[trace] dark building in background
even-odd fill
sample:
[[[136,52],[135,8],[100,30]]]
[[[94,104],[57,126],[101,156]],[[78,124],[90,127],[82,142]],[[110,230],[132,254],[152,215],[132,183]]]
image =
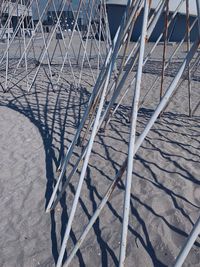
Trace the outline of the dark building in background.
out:
[[[112,40],[113,39],[121,22],[121,20],[125,11],[127,3],[127,0],[107,0],[107,9],[109,25]],[[176,15],[176,17],[170,25],[168,31],[168,41],[174,42],[181,41],[185,35],[186,29],[186,16],[183,9]],[[164,27],[164,22],[165,14],[161,15],[155,28],[153,32],[150,37],[150,41],[155,42],[163,31]],[[131,40],[136,42],[141,34],[142,25],[143,12],[141,12],[136,21],[134,26],[132,35]],[[198,27],[197,22],[191,31],[190,36],[191,41],[195,40],[198,33]],[[175,2],[177,6],[180,1],[171,0],[171,6],[169,18],[173,15],[175,4]],[[190,17],[190,25],[195,21],[196,15],[194,11],[192,11]],[[156,5],[158,1],[154,0],[152,2],[152,8],[149,14],[152,14]]]
[[[32,11],[28,6],[29,0],[22,0],[21,3],[23,4],[16,4],[16,0],[12,0],[5,3],[3,3],[1,7],[2,13],[0,21],[0,28],[4,27],[7,25],[4,38],[13,33],[16,29],[19,21],[20,21],[23,15],[24,18],[18,30],[18,35],[22,33],[21,29],[24,28],[26,34],[31,34],[31,32],[33,28]]]
[[[75,11],[75,16],[71,10],[63,11],[62,12],[58,10],[59,11],[48,11],[47,14],[47,18],[43,23],[46,29],[46,31],[49,31],[51,27],[57,23],[58,19],[60,19],[60,25],[62,30],[72,30],[74,26],[76,13]],[[79,28],[79,30],[82,30],[82,20],[81,15],[78,19],[76,28]]]

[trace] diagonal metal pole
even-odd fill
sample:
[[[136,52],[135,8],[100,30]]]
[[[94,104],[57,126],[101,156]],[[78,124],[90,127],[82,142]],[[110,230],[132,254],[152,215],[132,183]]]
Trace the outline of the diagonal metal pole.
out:
[[[181,267],[183,264],[186,258],[199,235],[200,233],[200,217],[199,217],[190,234],[185,244],[181,250],[178,256],[174,265],[174,267]]]
[[[26,85],[28,91],[29,83],[28,68],[27,57],[27,53],[25,53],[25,57],[24,58],[25,62],[26,78]],[[24,51],[26,47],[26,40],[25,33],[25,29],[24,20],[22,23],[22,33],[23,37]],[[22,4],[22,0],[21,1],[21,6]],[[25,11],[26,13],[26,10]],[[21,37],[21,34],[20,35]]]
[[[166,51],[167,43],[168,29],[168,25],[169,9],[169,0],[166,0],[165,4],[166,4],[165,18],[164,23],[164,38],[163,55],[162,67],[161,80],[160,95],[160,99],[162,98],[163,92],[164,75],[165,70],[166,58]]]
[[[187,38],[186,36],[187,40],[187,53],[190,49],[190,19],[189,6],[190,8],[189,4],[189,0],[186,0],[186,32]],[[188,106],[189,114],[190,118],[192,114],[191,107],[191,79],[190,68],[190,64],[188,67]]]
[[[150,2],[149,0],[145,0],[142,27],[140,46],[139,56],[138,63],[138,67],[135,85],[134,91],[134,95],[132,107],[132,118],[130,134],[129,140],[128,157],[127,171],[125,191],[124,204],[123,213],[123,217],[122,234],[121,239],[120,252],[119,267],[123,267],[125,263],[127,238],[130,207],[131,186],[132,182],[133,160],[134,156],[136,133],[137,117],[138,113],[138,109],[140,94],[141,85],[142,71],[143,64],[144,58],[144,54],[146,38],[148,21],[149,8]]]
[[[5,91],[9,90],[8,89],[8,78],[9,62],[9,54],[10,38],[10,32],[9,30],[11,25],[9,24],[12,24],[11,19],[11,15],[9,20],[8,20],[9,22],[7,26],[8,28],[7,44],[7,48],[6,59],[6,66],[5,81]],[[8,2],[8,14],[10,14],[10,6]]]

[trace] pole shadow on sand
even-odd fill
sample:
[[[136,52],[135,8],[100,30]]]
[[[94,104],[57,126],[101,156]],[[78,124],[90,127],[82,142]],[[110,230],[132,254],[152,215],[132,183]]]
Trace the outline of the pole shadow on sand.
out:
[[[187,116],[181,114],[177,115],[166,111],[155,125],[135,158],[136,169],[133,175],[135,183],[131,197],[131,215],[136,223],[129,222],[129,228],[130,240],[134,242],[137,249],[138,239],[143,249],[150,258],[153,266],[166,266],[174,260],[171,254],[166,262],[160,257],[155,249],[149,230],[151,224],[145,217],[148,211],[150,217],[159,219],[164,226],[183,238],[187,237],[187,233],[183,227],[172,222],[169,217],[159,213],[150,203],[144,201],[145,197],[140,197],[142,191],[138,192],[141,183],[146,185],[147,191],[149,185],[154,193],[158,192],[166,197],[171,204],[171,209],[179,214],[191,227],[195,221],[189,214],[189,210],[198,211],[200,204],[196,198],[195,203],[182,194],[180,190],[171,187],[164,179],[171,179],[172,174],[188,183],[192,183],[194,187],[200,185],[200,181],[192,171],[186,168],[186,163],[198,164],[199,158],[198,149],[200,141],[198,137],[200,133],[197,126],[200,121],[198,115],[188,120]],[[88,91],[84,88],[77,89],[70,85],[61,86],[54,93],[50,84],[44,81],[39,84],[29,93],[18,88],[2,95],[0,104],[24,115],[36,126],[42,138],[45,152],[46,186],[45,200],[47,205],[56,181],[55,172],[67,149],[79,124],[90,95]],[[129,119],[130,107],[121,105],[116,115],[112,120],[106,132],[99,133],[96,139],[92,159],[88,168],[84,187],[87,192],[83,194],[88,196],[89,205],[85,201],[85,197],[80,197],[79,203],[82,211],[88,222],[96,208],[98,204],[120,166],[127,153],[127,145],[129,129]],[[93,226],[93,234],[95,234],[97,245],[101,253],[101,262],[102,266],[118,265],[117,255],[119,247],[113,248],[103,235],[103,227],[115,227],[115,225],[106,225],[100,217]],[[60,240],[63,238],[70,208],[67,201],[69,195],[65,193],[60,201],[61,209],[61,224],[60,237],[56,232],[57,227],[54,210],[50,213],[51,225],[52,254],[55,262],[58,258]],[[116,205],[120,203],[111,200],[108,203],[107,208],[111,214],[110,216],[115,218],[116,225],[121,226],[122,222],[121,210]],[[138,133],[142,130],[153,111],[143,108],[139,112],[139,122]],[[119,194],[122,200],[124,189],[124,183],[122,180],[118,185],[114,198]],[[77,255],[80,266],[86,266],[83,253],[79,250]],[[75,243],[80,235],[71,230],[71,243]],[[165,161],[169,167],[164,167],[151,157],[151,153],[159,158],[160,162]],[[71,182],[68,189],[71,195],[75,195],[75,185]],[[174,146],[174,153],[168,151],[167,145]],[[77,147],[73,157],[77,157],[81,148]],[[100,159],[104,163],[96,164],[96,158]],[[103,190],[99,189],[99,185],[104,185]],[[163,143],[162,147],[158,146],[158,142]],[[188,143],[188,137],[193,141]],[[200,246],[197,240],[195,246]],[[187,133],[182,129],[188,129]],[[184,139],[178,139],[179,135]],[[120,231],[118,234],[120,239]]]

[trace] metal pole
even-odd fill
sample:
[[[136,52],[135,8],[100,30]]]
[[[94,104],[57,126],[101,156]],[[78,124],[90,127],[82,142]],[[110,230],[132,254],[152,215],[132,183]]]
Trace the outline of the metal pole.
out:
[[[174,267],[181,267],[185,260],[193,245],[198,237],[198,236],[200,233],[200,217],[199,217],[190,234],[184,246],[181,250],[178,256],[174,265]]]
[[[130,135],[128,153],[128,157],[127,172],[125,190],[124,206],[123,213],[123,219],[122,234],[121,239],[120,252],[119,267],[123,267],[125,263],[126,253],[127,236],[128,228],[129,217],[130,205],[130,199],[131,191],[132,177],[133,165],[134,151],[135,147],[134,147],[136,135],[136,127],[137,121],[138,107],[140,95],[141,81],[142,75],[142,71],[144,56],[145,43],[146,39],[148,19],[149,9],[149,0],[145,0],[143,20],[140,47],[139,57],[138,64],[138,69],[136,79],[134,96],[132,108],[132,118]]]
[[[28,91],[29,82],[28,71],[27,57],[27,53],[25,53],[25,59],[24,57],[25,62],[26,76],[26,85]],[[25,30],[24,20],[23,19],[22,26],[22,31],[23,37],[24,49],[25,51],[26,45]],[[22,4],[22,0],[21,1],[21,6]],[[26,7],[25,10],[24,12],[26,12]]]
[[[187,41],[187,54],[190,49],[190,22],[189,5],[189,0],[186,0],[186,25]],[[188,104],[189,116],[191,117],[192,113],[191,115],[191,80],[190,69],[190,65],[189,63],[188,70]]]
[[[197,13],[198,19],[198,28],[199,38],[200,36],[200,0],[196,0]]]
[[[166,0],[166,9],[165,13],[164,32],[164,40],[163,55],[162,70],[161,79],[160,96],[160,101],[161,99],[163,94],[163,90],[164,74],[165,69],[166,53],[167,40],[168,30],[168,24],[169,8],[169,0]]]

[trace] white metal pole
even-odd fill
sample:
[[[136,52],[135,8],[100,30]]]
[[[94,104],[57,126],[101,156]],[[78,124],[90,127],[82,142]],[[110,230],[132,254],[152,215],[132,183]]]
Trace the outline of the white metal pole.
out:
[[[132,180],[133,162],[135,145],[136,131],[137,117],[138,111],[138,107],[140,95],[141,81],[142,75],[142,71],[144,56],[145,45],[147,30],[148,19],[149,9],[149,0],[145,0],[144,9],[142,28],[141,39],[140,46],[138,67],[136,79],[134,96],[132,110],[132,118],[130,135],[128,153],[128,158],[127,173],[125,191],[124,205],[123,214],[123,219],[122,234],[121,239],[120,252],[119,267],[123,267],[125,263],[126,253],[127,236],[128,228],[129,216],[130,206],[130,202],[131,188]]]
[[[198,28],[199,38],[200,36],[200,0],[196,0],[197,13],[198,19]]]
[[[174,267],[181,267],[190,251],[197,238],[200,233],[200,217],[199,217],[190,234],[184,246],[181,250],[178,256],[174,265]]]

